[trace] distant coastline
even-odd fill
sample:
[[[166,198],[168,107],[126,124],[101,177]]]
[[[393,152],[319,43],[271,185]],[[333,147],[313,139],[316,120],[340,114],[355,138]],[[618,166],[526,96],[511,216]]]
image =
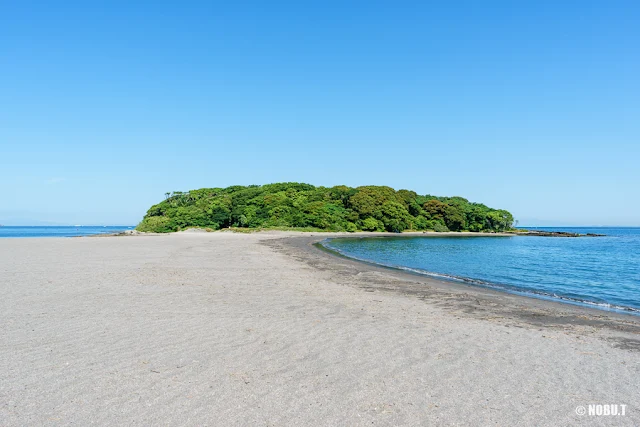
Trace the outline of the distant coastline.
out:
[[[119,225],[113,226],[46,226],[38,225],[36,226],[3,226],[0,230],[0,238],[22,238],[51,237],[75,237],[97,235],[102,235],[119,233],[123,231],[133,229],[133,226],[123,226]]]

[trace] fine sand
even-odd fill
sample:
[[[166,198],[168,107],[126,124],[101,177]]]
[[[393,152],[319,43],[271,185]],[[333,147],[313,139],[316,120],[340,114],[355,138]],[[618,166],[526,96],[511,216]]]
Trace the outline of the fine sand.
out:
[[[340,258],[311,246],[328,235],[278,232],[248,234],[220,233],[179,233],[170,235],[94,238],[0,239],[0,426],[53,425],[325,426],[418,425],[525,425],[548,426],[583,425],[640,425],[640,318],[521,297],[416,276]],[[626,416],[578,416],[575,408],[594,404],[626,404]]]

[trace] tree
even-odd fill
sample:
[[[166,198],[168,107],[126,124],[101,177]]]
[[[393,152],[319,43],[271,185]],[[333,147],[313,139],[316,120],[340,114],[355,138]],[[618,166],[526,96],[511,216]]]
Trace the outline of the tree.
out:
[[[435,220],[444,220],[447,208],[446,204],[436,199],[433,199],[426,202],[423,207],[424,211],[428,214],[429,218]]]
[[[367,231],[383,231],[384,229],[384,224],[376,219],[371,217],[368,217],[362,221],[361,229]]]
[[[381,220],[384,225],[386,230],[392,232],[401,232],[409,228],[413,218],[411,216],[403,204],[393,201],[386,201],[381,208]]]
[[[435,200],[430,200],[424,204],[424,211],[429,214],[430,219],[438,221],[446,225],[449,230],[458,231],[465,228],[466,222],[462,209],[458,206],[445,203],[434,199]]]
[[[512,228],[513,222],[513,216],[508,211],[504,210],[497,210],[488,213],[487,218],[490,224],[491,229],[495,231],[503,231]]]
[[[366,218],[368,216],[378,216],[380,208],[386,201],[396,201],[396,196],[395,192],[391,187],[377,186],[365,186],[356,188],[357,192],[349,198],[349,203],[352,208],[359,213],[362,218]]]
[[[462,211],[458,207],[452,206],[448,206],[446,210],[444,220],[447,227],[452,231],[459,231],[465,229],[465,217]]]

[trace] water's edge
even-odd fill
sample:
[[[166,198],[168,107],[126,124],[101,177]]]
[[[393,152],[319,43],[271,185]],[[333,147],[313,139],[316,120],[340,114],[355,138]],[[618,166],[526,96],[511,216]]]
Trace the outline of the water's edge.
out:
[[[494,283],[472,278],[438,273],[416,268],[407,267],[399,265],[381,263],[372,260],[353,256],[337,248],[330,245],[331,241],[342,239],[345,237],[339,237],[335,238],[327,238],[313,245],[336,256],[342,257],[362,263],[430,278],[465,284],[471,286],[495,290],[503,292],[527,297],[598,309],[602,311],[629,314],[640,316],[640,310],[630,307],[620,306],[602,302],[597,302],[584,299],[578,299],[555,294],[551,294],[543,291],[524,290],[512,285]],[[374,238],[401,238],[404,236],[386,236]]]

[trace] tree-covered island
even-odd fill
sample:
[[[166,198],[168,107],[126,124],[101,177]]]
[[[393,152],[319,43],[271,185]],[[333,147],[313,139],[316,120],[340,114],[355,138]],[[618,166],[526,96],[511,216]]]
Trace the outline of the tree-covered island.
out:
[[[345,186],[319,187],[302,183],[276,183],[267,185],[235,186],[224,188],[207,188],[185,192],[166,193],[163,201],[151,207],[136,230],[146,232],[174,232],[190,227],[208,228],[215,230],[229,227],[256,228],[277,228],[282,227],[315,229],[329,231],[382,231],[399,232],[411,230],[456,231],[503,231],[512,228],[513,216],[508,211],[489,208],[483,204],[470,202],[462,197],[439,197],[428,195],[423,196],[409,190],[397,190],[384,186],[364,186],[353,188]]]

